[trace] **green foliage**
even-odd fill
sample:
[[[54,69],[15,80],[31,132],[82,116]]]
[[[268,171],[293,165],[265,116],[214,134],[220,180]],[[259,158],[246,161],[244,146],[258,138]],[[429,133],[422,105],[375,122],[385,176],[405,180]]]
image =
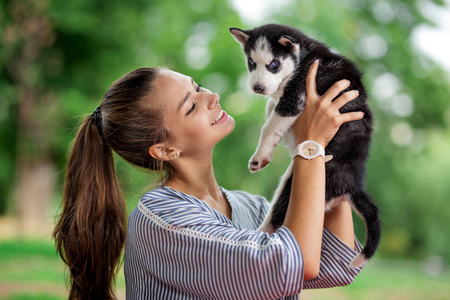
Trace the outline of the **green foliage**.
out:
[[[264,171],[251,175],[247,169],[248,160],[255,149],[264,119],[265,97],[252,95],[245,81],[247,71],[241,49],[228,32],[229,27],[251,28],[253,25],[244,24],[227,1],[191,0],[120,1],[77,0],[73,1],[51,1],[35,8],[48,19],[52,32],[52,42],[31,65],[27,77],[42,94],[48,93],[55,101],[50,105],[41,106],[38,117],[42,118],[51,138],[43,151],[47,151],[61,172],[58,182],[61,182],[69,145],[82,118],[96,107],[110,84],[125,73],[137,67],[161,65],[192,76],[197,82],[220,94],[222,106],[237,120],[234,132],[217,146],[214,153],[214,165],[219,183],[227,189],[242,189],[270,198],[289,161],[286,150],[279,146],[271,163]],[[450,257],[448,238],[450,225],[447,198],[449,194],[448,176],[450,144],[450,115],[448,75],[411,46],[412,30],[420,24],[429,22],[420,11],[419,1],[387,1],[328,0],[323,1],[294,1],[273,11],[262,23],[277,22],[291,25],[323,41],[355,61],[364,72],[371,105],[376,117],[376,128],[367,173],[367,187],[380,207],[383,224],[383,239],[378,255],[398,257],[424,257],[432,255]],[[0,3],[0,30],[3,34],[0,56],[0,213],[4,213],[11,204],[14,188],[16,149],[19,142],[17,123],[19,91],[9,68],[24,40],[14,39],[13,20],[10,9],[15,0]],[[117,170],[131,211],[140,195],[151,187],[159,176],[137,170],[118,159]],[[394,11],[391,19],[377,13],[380,3]],[[364,231],[363,224],[356,220],[358,235],[363,241]]]

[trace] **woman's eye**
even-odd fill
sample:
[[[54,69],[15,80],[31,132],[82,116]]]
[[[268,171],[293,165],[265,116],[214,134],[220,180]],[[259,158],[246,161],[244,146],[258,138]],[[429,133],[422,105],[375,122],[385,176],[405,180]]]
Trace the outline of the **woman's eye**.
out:
[[[196,92],[200,92],[201,86],[202,85],[198,85],[197,88]]]
[[[184,115],[189,115],[190,114],[195,110],[196,104],[197,103],[193,103],[191,107],[187,113]]]

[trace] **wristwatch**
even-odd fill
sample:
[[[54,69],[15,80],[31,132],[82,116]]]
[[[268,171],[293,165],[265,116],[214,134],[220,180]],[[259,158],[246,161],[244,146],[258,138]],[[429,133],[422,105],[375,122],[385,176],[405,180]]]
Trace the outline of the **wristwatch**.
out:
[[[325,161],[326,162],[327,162],[332,159],[332,155],[329,155],[325,156],[325,151],[323,147],[318,143],[312,140],[308,140],[301,143],[295,148],[294,153],[296,157],[298,155],[308,160],[310,160],[320,156],[324,157]]]

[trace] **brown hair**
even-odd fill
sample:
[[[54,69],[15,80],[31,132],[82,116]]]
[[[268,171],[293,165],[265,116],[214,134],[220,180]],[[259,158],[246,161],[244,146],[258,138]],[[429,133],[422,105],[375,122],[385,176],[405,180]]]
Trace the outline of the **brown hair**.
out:
[[[141,68],[126,74],[112,85],[103,98],[97,114],[97,118],[89,116],[85,118],[77,133],[68,162],[63,193],[63,208],[53,234],[59,254],[67,265],[70,273],[70,292],[69,299],[109,299],[114,298],[113,286],[125,240],[126,230],[126,212],[124,200],[116,176],[113,151],[132,164],[151,170],[165,170],[170,177],[171,169],[169,164],[150,157],[148,150],[152,144],[170,141],[169,131],[164,125],[164,118],[161,108],[151,102],[151,96],[159,69],[155,68]]]

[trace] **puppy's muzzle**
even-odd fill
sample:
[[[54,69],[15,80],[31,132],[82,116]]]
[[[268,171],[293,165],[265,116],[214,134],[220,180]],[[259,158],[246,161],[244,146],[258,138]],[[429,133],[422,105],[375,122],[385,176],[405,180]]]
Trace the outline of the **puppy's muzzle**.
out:
[[[260,85],[255,85],[253,88],[254,92],[259,94],[263,94],[264,92],[264,87]]]

